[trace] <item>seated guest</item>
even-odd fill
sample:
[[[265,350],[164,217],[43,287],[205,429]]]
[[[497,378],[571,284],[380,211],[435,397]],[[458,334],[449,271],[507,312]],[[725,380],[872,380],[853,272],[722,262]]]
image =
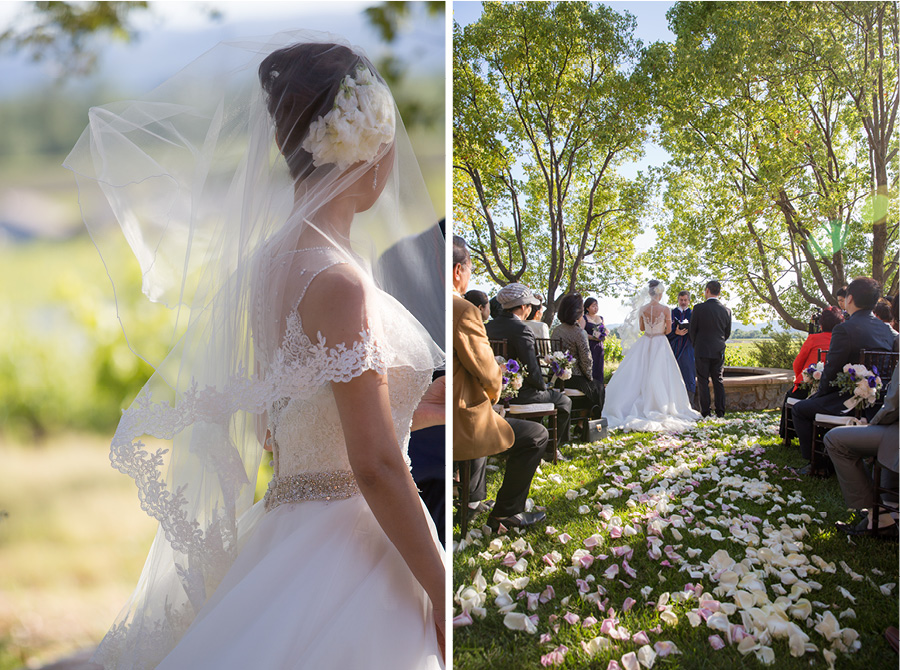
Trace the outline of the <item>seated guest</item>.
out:
[[[583,302],[580,294],[575,293],[565,296],[561,301],[557,315],[561,323],[552,330],[551,338],[560,340],[563,351],[568,351],[575,359],[572,371],[572,376],[564,382],[566,388],[575,389],[583,392],[587,398],[589,406],[593,408],[592,413],[593,418],[599,418],[601,406],[601,400],[597,387],[593,382],[592,375],[593,359],[588,342],[587,332],[577,323],[584,313]]]
[[[829,307],[823,311],[819,319],[819,324],[821,332],[809,334],[803,344],[793,363],[793,370],[795,374],[795,382],[792,390],[787,393],[787,397],[792,398],[804,399],[808,397],[808,390],[800,387],[804,380],[802,372],[811,365],[815,365],[819,361],[818,354],[819,349],[826,351],[829,349],[833,330],[837,324],[843,322],[842,311],[836,307]],[[785,437],[786,419],[783,409],[781,420],[780,433],[781,437]]]
[[[839,309],[841,310],[844,320],[846,320],[850,317],[846,309],[845,303],[847,292],[848,285],[844,285],[834,294],[837,300]]]
[[[892,313],[891,304],[886,298],[881,298],[876,304],[873,310],[873,312],[877,318],[889,325],[895,332],[897,332],[893,325],[894,319]]]
[[[895,489],[898,485],[898,460],[900,437],[898,430],[898,377],[900,370],[899,365],[895,370],[885,395],[884,404],[868,425],[838,427],[827,431],[824,440],[826,450],[832,461],[847,506],[860,512],[863,517],[857,524],[836,523],[839,529],[851,535],[863,534],[872,528],[873,516],[871,508],[865,516],[861,513],[871,505],[874,495],[874,485],[871,475],[862,462],[864,458],[875,457],[881,464],[881,487]],[[897,536],[897,526],[890,514],[882,513],[878,521],[879,535]],[[897,505],[897,496],[888,494],[882,496],[882,501]]]
[[[471,269],[471,260],[464,240],[458,236],[453,237],[453,385],[454,403],[453,457],[455,461],[471,460],[470,495],[470,517],[491,509],[487,524],[496,530],[501,523],[508,528],[531,526],[547,518],[544,511],[525,512],[525,504],[534,474],[545,454],[549,439],[547,430],[539,423],[502,417],[491,408],[501,394],[502,370],[495,360],[479,309],[461,297],[467,287]],[[505,474],[494,505],[486,501],[486,456],[508,452]]]
[[[477,307],[481,313],[484,322],[488,321],[491,316],[490,301],[487,295],[482,291],[472,289],[474,290],[467,291],[463,297]]]
[[[860,351],[864,349],[894,351],[897,345],[897,336],[888,326],[873,315],[872,310],[881,294],[880,284],[870,277],[858,277],[848,285],[845,306],[850,318],[834,327],[823,373],[816,394],[795,404],[792,410],[794,428],[799,440],[801,455],[807,459],[811,458],[813,443],[813,422],[817,413],[837,415],[843,413],[846,408],[843,402],[850,397],[830,384],[847,363],[856,364],[862,363]],[[800,472],[809,473],[809,465]]]
[[[803,393],[803,395],[795,395],[791,397],[806,397],[805,390],[798,388],[803,382],[802,372],[811,365],[815,365],[818,361],[818,349],[826,351],[829,349],[834,327],[844,320],[840,309],[831,306],[823,311],[819,319],[820,332],[808,335],[793,363],[793,370],[795,374],[795,381],[792,393]]]
[[[490,309],[490,318],[493,319],[497,318],[503,311],[500,304],[497,300],[496,295],[490,299],[489,303]]]
[[[541,320],[544,313],[543,297],[539,293],[535,293],[534,297],[539,301],[539,305],[532,305],[528,314],[524,322],[532,331],[536,338],[542,338],[546,339],[550,338],[550,333],[548,325]]]
[[[529,311],[530,306],[539,304],[530,289],[519,283],[511,283],[500,290],[496,296],[504,311],[499,316],[486,324],[486,330],[490,339],[505,339],[507,343],[507,358],[517,360],[525,369],[522,386],[512,400],[512,404],[552,403],[557,411],[558,440],[560,444],[568,442],[571,406],[571,399],[560,391],[548,388],[543,377],[536,350],[533,332],[525,325],[524,318]],[[557,454],[558,461],[562,455]]]

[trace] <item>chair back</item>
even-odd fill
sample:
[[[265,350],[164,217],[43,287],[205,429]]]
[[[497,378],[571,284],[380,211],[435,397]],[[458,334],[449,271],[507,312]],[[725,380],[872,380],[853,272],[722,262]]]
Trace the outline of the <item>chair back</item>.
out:
[[[549,338],[539,338],[535,337],[535,346],[536,354],[539,360],[543,357],[550,354],[553,350],[553,341]]]
[[[507,360],[507,339],[490,339],[489,342],[491,346],[493,352],[495,356],[500,356]]]
[[[900,356],[897,351],[871,350],[862,350],[860,353],[863,365],[870,370],[876,368],[883,384],[883,393],[890,381],[892,377]]]
[[[825,362],[825,361],[827,357],[828,350],[819,348],[817,351],[817,362]]]

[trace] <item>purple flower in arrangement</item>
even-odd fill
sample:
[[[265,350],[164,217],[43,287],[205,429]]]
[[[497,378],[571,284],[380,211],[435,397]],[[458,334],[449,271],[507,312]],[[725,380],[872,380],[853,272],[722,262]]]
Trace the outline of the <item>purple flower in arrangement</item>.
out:
[[[873,375],[873,376],[869,377],[868,380],[868,386],[871,388],[876,388],[877,384],[877,377]]]
[[[872,375],[876,377],[879,376],[879,373],[877,368],[878,367],[873,365],[872,368]]]
[[[574,362],[574,358],[567,350],[565,353],[566,360],[571,363],[572,362]]]
[[[595,333],[599,340],[604,340],[607,336],[607,330],[604,324],[600,324],[597,328]]]
[[[506,368],[509,372],[516,373],[520,371],[520,367],[517,361],[513,359],[507,361]]]
[[[502,384],[505,384],[503,385],[509,384],[510,380],[508,377],[504,376],[502,379]]]
[[[851,379],[855,381],[856,377],[856,371],[851,367],[848,372],[851,378]]]

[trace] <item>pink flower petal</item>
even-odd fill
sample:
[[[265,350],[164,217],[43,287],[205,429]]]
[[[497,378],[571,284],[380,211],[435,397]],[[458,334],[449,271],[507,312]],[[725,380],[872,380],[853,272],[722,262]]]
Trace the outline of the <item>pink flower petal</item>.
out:
[[[545,667],[552,665],[558,665],[563,663],[565,656],[568,651],[568,648],[561,644],[557,649],[541,657],[541,664]]]
[[[614,526],[609,529],[609,534],[610,538],[614,538],[614,539],[622,537],[622,528],[618,526]]]
[[[609,662],[606,670],[622,670],[620,665],[617,660],[613,659],[609,661]]]
[[[580,561],[581,565],[584,569],[588,569],[594,561],[594,556],[588,554],[581,557]]]
[[[614,579],[618,574],[619,570],[619,566],[614,563],[603,573],[604,577],[608,579]]]
[[[600,633],[606,635],[613,629],[615,625],[615,620],[611,618],[606,618],[601,624]]]
[[[513,552],[509,552],[503,557],[502,564],[507,567],[512,567],[517,562],[517,558]]]
[[[576,584],[579,592],[583,594],[588,593],[591,589],[589,583],[582,579],[576,579]]]
[[[583,541],[584,547],[589,549],[597,546],[602,542],[602,538],[598,534],[594,534]]]
[[[709,643],[714,650],[720,650],[725,647],[725,643],[719,635],[712,635],[708,637]]]
[[[625,573],[632,578],[636,578],[637,574],[630,566],[627,558],[622,561],[622,567]]]
[[[629,597],[627,597],[624,602],[622,606],[622,610],[625,611],[629,611],[633,606],[636,602],[635,600]]]
[[[593,626],[598,623],[598,620],[592,616],[588,616],[583,620],[582,625],[585,629]]]
[[[563,533],[558,536],[560,543],[565,544],[569,542],[572,538],[567,533]]]
[[[542,633],[539,639],[539,644],[544,644],[550,642],[552,639],[552,635],[549,633]]]
[[[552,586],[548,585],[542,593],[540,594],[539,599],[540,603],[545,603],[555,598],[555,592]]]
[[[580,619],[579,615],[577,615],[571,612],[567,612],[562,618],[571,625],[577,624]]]
[[[649,637],[646,632],[642,630],[632,636],[632,640],[634,643],[642,646],[650,643]]]
[[[471,625],[474,623],[473,619],[468,611],[464,611],[459,615],[454,618],[452,623],[454,628],[456,628]]]

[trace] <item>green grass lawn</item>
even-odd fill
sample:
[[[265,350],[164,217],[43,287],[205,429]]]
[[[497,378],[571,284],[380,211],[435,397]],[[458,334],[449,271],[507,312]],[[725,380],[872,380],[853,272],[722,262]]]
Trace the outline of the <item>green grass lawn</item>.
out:
[[[491,534],[476,521],[465,545],[454,552],[454,616],[460,615],[464,600],[474,623],[454,628],[454,668],[541,668],[543,664],[569,668],[634,667],[631,652],[647,655],[655,643],[672,642],[680,653],[656,657],[653,668],[713,668],[762,667],[767,660],[777,668],[827,667],[826,650],[837,668],[897,668],[897,657],[882,637],[886,626],[898,626],[898,544],[865,538],[849,539],[834,528],[834,521],[848,518],[836,479],[800,479],[793,471],[804,463],[795,449],[783,449],[777,436],[777,411],[731,415],[728,420],[704,422],[682,435],[625,434],[617,432],[600,442],[571,449],[572,462],[543,466],[533,482],[533,502],[547,508],[548,524],[522,533]],[[489,498],[496,494],[503,465],[489,476]],[[836,641],[828,626],[835,624],[844,632]],[[717,651],[710,643],[714,634],[725,644]],[[506,623],[530,629],[513,631]],[[755,635],[740,644],[741,635]]]

